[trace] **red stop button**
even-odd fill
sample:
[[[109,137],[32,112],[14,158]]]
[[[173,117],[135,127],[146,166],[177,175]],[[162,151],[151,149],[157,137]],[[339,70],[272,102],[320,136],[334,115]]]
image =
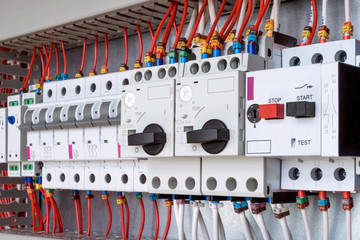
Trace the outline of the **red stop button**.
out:
[[[284,104],[267,104],[263,105],[259,105],[259,118],[268,120],[271,119],[283,119],[284,117]]]

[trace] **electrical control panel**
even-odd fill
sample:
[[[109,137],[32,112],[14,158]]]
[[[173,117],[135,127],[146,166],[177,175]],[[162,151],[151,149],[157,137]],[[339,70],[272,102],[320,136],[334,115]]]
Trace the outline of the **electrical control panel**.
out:
[[[359,117],[356,112],[351,111],[351,105],[356,97],[356,92],[360,89],[356,79],[360,76],[359,68],[340,63],[320,64],[248,73],[246,81],[246,156],[315,156],[334,157],[359,156],[358,137],[354,132],[358,128],[356,122]]]

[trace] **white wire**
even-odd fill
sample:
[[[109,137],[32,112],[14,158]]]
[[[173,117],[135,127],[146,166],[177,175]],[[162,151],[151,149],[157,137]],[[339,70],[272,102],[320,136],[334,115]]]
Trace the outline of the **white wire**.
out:
[[[271,240],[271,237],[266,228],[266,227],[262,213],[258,213],[260,214],[256,215],[258,219],[258,224],[259,226],[264,240]]]
[[[199,214],[200,210],[199,207],[193,207],[193,211],[192,228],[192,240],[197,240],[198,238],[198,226]]]
[[[281,0],[274,0],[274,3],[273,3],[275,7],[274,14],[274,31],[277,32],[280,30],[279,15],[280,3],[281,5]]]
[[[322,25],[327,25],[327,10],[328,0],[323,0],[322,3]]]
[[[207,14],[204,12],[203,13],[200,20],[199,25],[198,29],[199,27],[198,33],[202,34],[202,35],[204,34],[206,17],[205,15]],[[200,0],[198,4],[198,10],[200,13],[200,8],[201,10],[203,4],[203,0]]]
[[[323,240],[328,240],[329,238],[329,226],[328,217],[328,213],[327,211],[323,211]]]
[[[284,236],[284,239],[287,240],[292,240],[292,236],[289,228],[288,225],[286,218],[287,217],[282,217],[284,218],[279,219],[280,225],[281,225]],[[281,209],[282,207],[283,209],[283,204],[276,204],[276,207]]]
[[[207,229],[203,218],[201,212],[199,212],[199,220],[200,228],[201,228],[204,240],[210,240],[209,234]]]
[[[310,12],[309,25],[307,25],[313,28],[313,23],[314,25],[313,20],[314,20],[313,17],[314,17],[313,13],[313,9],[312,0],[310,0]],[[302,40],[301,44],[305,44],[305,45],[307,44],[309,39],[308,37],[304,37]],[[316,30],[314,29],[313,29],[314,31]]]
[[[240,214],[240,218],[244,233],[245,234],[246,240],[253,240],[250,230],[247,219],[246,220],[245,212],[241,212]]]
[[[308,240],[312,240],[310,227],[307,214],[306,209],[301,209],[302,216],[305,228],[306,234],[306,239]]]
[[[349,210],[344,211],[346,212],[346,237],[347,235],[346,239],[348,240],[352,240],[352,233],[351,218],[351,211]]]
[[[213,226],[213,240],[219,240],[219,226],[218,209],[216,208],[212,208],[212,212]]]
[[[310,7],[311,5],[310,10],[310,15],[309,26],[313,27],[313,19],[314,21],[313,9],[312,0],[310,0]]]
[[[288,229],[288,227],[287,222],[285,217],[280,219],[279,218],[279,222],[281,226],[283,232],[284,238],[286,240],[292,240],[292,237]]]
[[[178,232],[178,239],[180,240],[184,240],[185,236],[184,235],[184,214],[185,206],[184,204],[180,204],[179,207],[179,215]]]
[[[251,235],[254,240],[257,240],[256,234],[255,233],[247,217],[246,218],[246,214],[245,213],[245,217],[248,225],[250,229]]]
[[[179,208],[178,204],[177,204],[175,199],[174,199],[173,203],[173,207],[176,223],[178,227],[178,224],[179,220],[178,215],[179,215],[178,208]]]
[[[226,240],[226,237],[223,223],[221,218],[219,212],[218,213],[219,228],[219,232],[220,238],[222,240]]]
[[[351,11],[350,4],[350,0],[346,0],[344,1],[345,5],[345,20],[346,22],[351,21]]]
[[[269,7],[268,7],[265,12],[264,15],[265,16],[261,19],[260,26],[261,26],[269,9]],[[265,1],[264,4],[264,8],[266,4],[266,3]],[[266,1],[270,1],[272,0],[268,0]]]
[[[193,29],[195,24],[198,13],[198,10],[196,6],[193,9],[190,21],[185,34],[184,36],[186,40],[188,40]]]
[[[210,17],[210,27],[209,25],[210,29],[216,18],[216,10],[215,1],[213,0],[208,0],[208,4]],[[216,25],[215,30],[218,31],[218,27]]]
[[[236,33],[235,36],[237,36],[239,31],[240,31],[240,29],[245,19],[246,14],[246,10],[248,3],[249,0],[243,0],[243,1],[240,14],[239,17],[236,29]]]

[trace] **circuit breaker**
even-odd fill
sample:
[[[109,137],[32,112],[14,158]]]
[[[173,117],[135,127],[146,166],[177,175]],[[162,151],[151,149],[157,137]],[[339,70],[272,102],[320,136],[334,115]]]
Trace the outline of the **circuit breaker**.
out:
[[[175,126],[175,156],[209,156],[214,155],[231,156],[244,155],[244,119],[245,73],[238,71],[227,72],[208,75],[201,75],[194,77],[182,78],[176,82],[176,113]]]
[[[121,157],[127,158],[130,157],[150,157],[154,156],[163,157],[170,157],[174,155],[174,109],[175,101],[174,97],[175,89],[174,80],[160,81],[138,84],[124,86],[121,99],[121,127],[120,133]]]
[[[248,73],[246,81],[246,156],[322,156],[327,157],[350,156],[358,156],[360,152],[359,143],[360,137],[357,133],[358,126],[357,122],[360,118],[360,114],[352,109],[352,105],[356,100],[360,85],[357,80],[360,75],[360,68],[340,63],[320,64]]]
[[[7,127],[8,123],[7,116],[7,108],[4,108],[0,109],[0,162],[5,163],[3,162],[7,162]]]
[[[7,116],[8,124],[8,132],[12,134],[8,134],[8,143],[7,147],[8,161],[11,162],[18,162],[27,160],[26,147],[26,132],[21,130],[19,127],[24,123],[24,114],[27,106],[22,105],[22,95],[8,96],[8,118]]]

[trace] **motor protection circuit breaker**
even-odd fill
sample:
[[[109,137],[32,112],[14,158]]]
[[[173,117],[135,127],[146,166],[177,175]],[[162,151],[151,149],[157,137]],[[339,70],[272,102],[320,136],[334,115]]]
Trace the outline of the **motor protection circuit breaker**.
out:
[[[272,156],[282,160],[281,183],[281,188],[290,190],[305,189],[316,191],[330,190],[335,191],[354,191],[359,189],[358,162],[355,157],[359,155],[359,137],[356,133],[359,128],[357,123],[360,116],[353,108],[360,86],[358,82],[360,71],[357,67],[337,62],[337,63],[320,64],[254,72],[248,73],[246,81],[246,156]]]

